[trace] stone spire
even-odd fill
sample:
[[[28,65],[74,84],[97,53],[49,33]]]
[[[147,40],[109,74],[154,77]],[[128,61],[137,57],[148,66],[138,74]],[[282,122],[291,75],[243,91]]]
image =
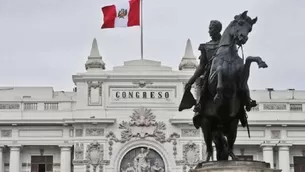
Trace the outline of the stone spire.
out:
[[[191,43],[190,39],[188,39],[186,44],[185,53],[179,65],[179,70],[191,69],[193,69],[191,70],[196,69],[196,68],[198,64],[198,63],[194,54]]]
[[[96,38],[94,38],[92,45],[91,52],[85,65],[85,67],[87,71],[91,69],[100,69],[105,70],[105,64],[102,59],[102,57],[99,52],[98,46]]]

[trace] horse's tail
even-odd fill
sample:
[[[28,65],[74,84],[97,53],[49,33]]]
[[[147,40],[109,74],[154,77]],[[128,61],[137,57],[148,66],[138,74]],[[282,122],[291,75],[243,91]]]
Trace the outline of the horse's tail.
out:
[[[217,160],[228,160],[229,156],[228,146],[228,142],[226,138],[222,132],[220,131],[218,131],[214,133],[214,137],[213,140],[215,144],[217,152]]]

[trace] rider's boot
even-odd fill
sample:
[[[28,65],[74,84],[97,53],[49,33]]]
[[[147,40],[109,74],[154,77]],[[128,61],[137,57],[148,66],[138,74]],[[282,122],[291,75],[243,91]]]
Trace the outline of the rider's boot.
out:
[[[257,105],[256,101],[251,99],[252,98],[248,97],[245,105],[246,106],[246,110],[249,111],[250,111],[252,107],[256,107]]]
[[[247,83],[244,87],[244,89],[242,94],[243,96],[242,95],[244,102],[245,100],[245,107],[246,111],[250,111],[252,107],[258,106],[257,105],[256,101],[251,99],[250,95],[250,91],[248,86]]]
[[[195,113],[193,117],[193,123],[196,129],[199,129],[200,127],[200,112],[201,110],[200,103],[197,103],[195,106],[193,111],[195,112]]]
[[[196,129],[199,129],[200,127],[200,117],[201,117],[199,113],[197,112],[196,112],[193,118],[193,124]]]

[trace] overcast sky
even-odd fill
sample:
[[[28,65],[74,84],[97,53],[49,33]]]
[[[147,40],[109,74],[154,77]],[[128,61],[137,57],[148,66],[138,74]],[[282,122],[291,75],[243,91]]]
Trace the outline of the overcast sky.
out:
[[[55,90],[64,90],[69,91],[73,89],[72,75],[86,70],[84,66],[89,54],[93,37],[97,38],[100,52],[106,65],[107,70],[111,70],[113,66],[122,65],[124,61],[140,58],[140,27],[101,30],[102,18],[100,8],[105,5],[119,2],[123,0],[0,0],[0,85],[21,86],[53,86]],[[285,89],[290,88],[305,89],[304,65],[305,33],[305,0],[209,0],[143,0],[144,8],[144,58],[152,60],[162,61],[163,65],[171,66],[176,71],[184,52],[186,40],[191,39],[195,54],[199,56],[198,45],[203,42],[209,41],[208,30],[209,21],[213,19],[221,20],[224,29],[235,15],[247,10],[250,17],[258,17],[258,21],[253,28],[248,41],[244,48],[245,56],[251,55],[260,56],[268,63],[269,68],[258,70],[257,66],[253,65],[249,84],[251,89],[263,89],[267,87],[272,87],[276,89]]]

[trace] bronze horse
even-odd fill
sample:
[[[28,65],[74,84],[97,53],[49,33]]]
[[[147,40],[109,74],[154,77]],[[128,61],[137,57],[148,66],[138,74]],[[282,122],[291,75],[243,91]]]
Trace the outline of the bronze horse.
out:
[[[251,19],[247,14],[247,10],[240,15],[236,15],[234,19],[225,30],[220,41],[218,50],[216,52],[213,58],[208,83],[208,92],[205,103],[201,105],[201,125],[207,149],[207,154],[206,161],[209,161],[213,153],[212,142],[214,142],[217,150],[217,160],[228,160],[230,155],[234,161],[238,158],[233,154],[233,149],[237,134],[238,123],[241,118],[246,118],[245,104],[247,100],[245,100],[249,91],[247,83],[249,78],[250,66],[252,62],[256,62],[259,68],[266,68],[267,64],[259,57],[247,57],[244,64],[244,59],[239,56],[237,46],[241,46],[246,43],[248,39],[248,35],[251,31],[253,25],[257,22],[257,18]]]

